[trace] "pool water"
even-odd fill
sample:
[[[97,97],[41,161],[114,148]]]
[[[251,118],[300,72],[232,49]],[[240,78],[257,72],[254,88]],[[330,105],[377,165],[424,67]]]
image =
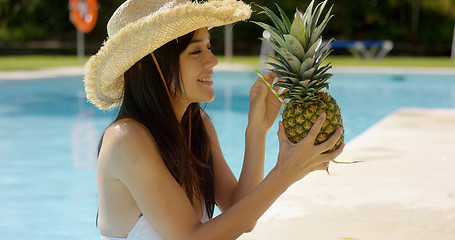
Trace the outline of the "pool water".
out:
[[[96,147],[103,130],[114,118],[116,111],[106,112],[97,110],[90,104],[86,102],[81,76],[75,76],[56,79],[42,79],[7,81],[0,81],[0,239],[99,239],[95,221],[97,206],[97,198],[95,178],[96,154]],[[455,75],[350,74],[338,72],[331,80],[330,92],[337,100],[342,112],[347,142],[382,118],[396,110],[403,107],[438,108],[455,108]],[[235,175],[239,176],[243,157],[244,131],[246,127],[249,102],[249,90],[256,76],[254,72],[227,72],[217,71],[214,76],[215,84],[216,100],[206,106],[206,110],[212,118],[218,133],[224,154]],[[278,142],[276,137],[277,123],[267,135],[266,172],[273,167],[278,151]]]

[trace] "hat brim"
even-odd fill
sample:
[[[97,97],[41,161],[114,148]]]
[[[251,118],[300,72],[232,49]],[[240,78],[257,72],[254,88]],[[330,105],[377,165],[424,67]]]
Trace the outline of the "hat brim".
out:
[[[148,16],[129,24],[120,30],[113,36],[106,40],[98,53],[90,58],[85,67],[85,88],[88,99],[100,109],[106,109],[115,107],[121,104],[123,97],[123,74],[134,64],[148,54],[172,40],[191,32],[204,27],[214,27],[228,24],[250,18],[251,10],[250,6],[242,2],[234,0],[223,0],[221,1],[210,1],[203,3],[190,2],[170,8],[164,8]]]

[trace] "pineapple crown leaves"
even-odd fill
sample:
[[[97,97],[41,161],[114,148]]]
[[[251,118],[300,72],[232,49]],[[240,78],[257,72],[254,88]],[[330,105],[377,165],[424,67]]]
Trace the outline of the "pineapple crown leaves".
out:
[[[333,75],[326,72],[331,68],[330,63],[321,67],[322,62],[333,50],[330,49],[330,43],[334,40],[332,39],[323,43],[321,35],[322,32],[333,15],[330,15],[333,5],[327,12],[323,19],[321,17],[328,0],[325,0],[314,7],[314,0],[312,0],[303,14],[297,9],[294,20],[291,22],[282,9],[276,4],[275,4],[279,12],[279,17],[271,10],[266,7],[257,5],[263,10],[261,13],[266,14],[272,22],[274,27],[262,22],[253,22],[270,33],[272,37],[268,39],[261,38],[261,40],[269,44],[277,53],[276,57],[269,56],[267,64],[273,68],[272,70],[277,76],[283,80],[274,85],[289,89],[290,90],[282,94],[282,97],[291,101],[304,103],[310,101],[315,98],[315,95],[324,88],[328,88],[328,79]]]

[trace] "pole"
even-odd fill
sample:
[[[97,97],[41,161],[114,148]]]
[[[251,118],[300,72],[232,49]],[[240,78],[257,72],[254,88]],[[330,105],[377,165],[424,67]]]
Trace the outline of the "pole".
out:
[[[417,41],[418,37],[419,23],[420,18],[420,14],[421,0],[415,0],[413,3],[412,8],[411,27],[411,35],[412,39],[414,42]]]
[[[274,50],[270,46],[269,44],[263,41],[261,41],[260,55],[259,58],[260,59],[259,63],[259,67],[262,71],[263,70],[266,68],[266,61],[269,55],[270,56],[274,56],[275,54]],[[264,30],[262,36],[265,39],[269,39],[271,38],[271,34],[266,30]]]
[[[451,57],[454,62],[455,60],[455,23],[454,26],[454,30],[453,37],[452,46],[452,50]]]
[[[229,24],[225,26],[225,59],[227,63],[231,62],[233,53],[233,41],[232,28],[232,24]]]
[[[85,46],[84,37],[84,33],[81,32],[77,30],[77,49],[78,61],[79,65],[84,65]]]

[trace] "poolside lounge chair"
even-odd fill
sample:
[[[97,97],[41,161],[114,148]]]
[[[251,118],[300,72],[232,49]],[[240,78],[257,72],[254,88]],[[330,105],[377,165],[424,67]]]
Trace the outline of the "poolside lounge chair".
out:
[[[393,48],[393,42],[389,40],[339,40],[331,42],[330,47],[333,49],[345,49],[349,50],[352,55],[359,57],[370,59],[374,58],[379,59],[384,58]],[[274,51],[268,44],[261,40],[260,57],[260,61],[259,68],[264,69],[267,56],[271,56],[276,55]],[[271,36],[271,34],[264,30],[262,38],[269,39]]]
[[[333,41],[329,46],[333,49],[348,49],[353,55],[369,59],[374,58],[382,58],[386,56],[393,48],[393,42],[389,40],[337,40],[339,41]]]

